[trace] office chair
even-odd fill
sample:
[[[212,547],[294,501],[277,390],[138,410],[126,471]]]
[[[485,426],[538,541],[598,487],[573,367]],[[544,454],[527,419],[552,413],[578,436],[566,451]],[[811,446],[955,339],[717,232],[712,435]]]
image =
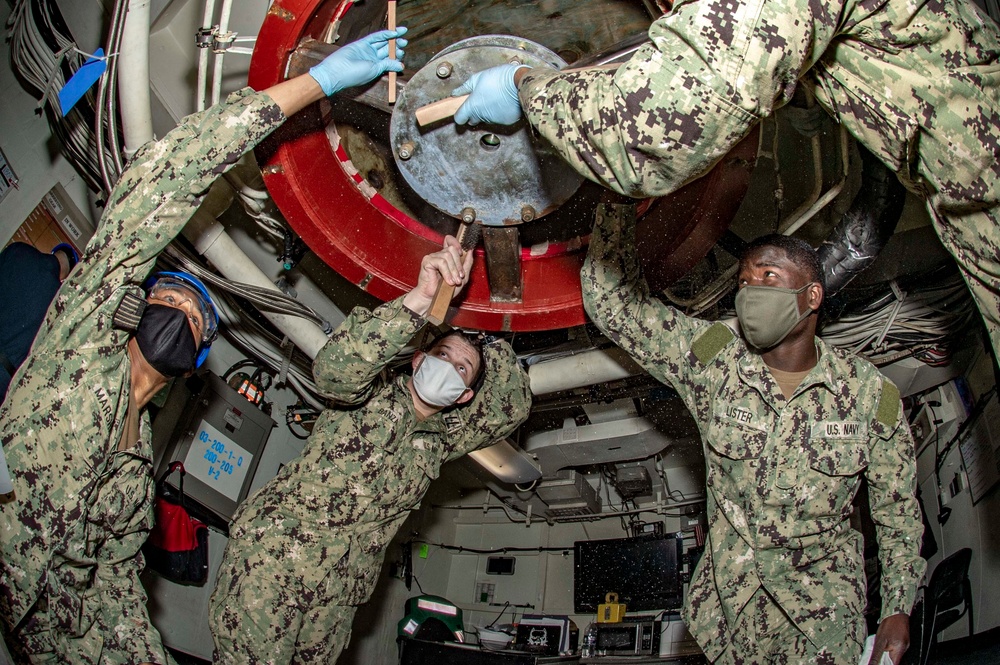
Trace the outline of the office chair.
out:
[[[920,665],[927,663],[930,653],[937,642],[938,634],[964,616],[968,616],[968,634],[973,636],[974,624],[971,585],[968,575],[972,553],[971,548],[964,548],[948,556],[935,567],[929,583],[925,589],[922,612],[920,608],[914,608],[915,619],[918,612],[922,613],[921,633],[917,641],[920,645]]]

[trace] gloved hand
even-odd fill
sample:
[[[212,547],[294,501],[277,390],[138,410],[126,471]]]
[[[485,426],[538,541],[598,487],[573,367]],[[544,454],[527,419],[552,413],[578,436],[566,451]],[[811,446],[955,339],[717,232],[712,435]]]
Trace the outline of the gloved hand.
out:
[[[522,115],[522,110],[514,80],[514,72],[527,65],[515,64],[507,64],[494,67],[474,74],[461,86],[452,92],[452,96],[470,95],[454,115],[454,122],[459,125],[464,124],[476,125],[480,122],[503,125],[509,125],[518,121]]]
[[[407,32],[407,27],[398,27],[395,31],[384,30],[376,32],[342,47],[309,70],[309,74],[319,83],[324,93],[328,96],[332,95],[346,88],[365,84],[374,80],[388,71],[402,72],[403,68],[401,60],[404,54],[402,48],[408,44],[407,39],[398,39]],[[388,41],[393,38],[397,38],[396,60],[388,59]]]

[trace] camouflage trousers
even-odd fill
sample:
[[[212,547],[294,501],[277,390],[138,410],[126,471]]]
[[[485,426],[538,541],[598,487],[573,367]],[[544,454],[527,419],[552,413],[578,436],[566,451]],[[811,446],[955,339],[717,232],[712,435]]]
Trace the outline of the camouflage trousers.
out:
[[[307,663],[333,665],[349,642],[356,606],[328,604],[328,599],[317,598],[315,591],[305,586],[299,576],[258,567],[246,571],[241,566],[223,566],[210,603],[209,622],[215,646],[213,662],[217,665],[275,665]]]
[[[64,622],[57,614],[64,613],[51,611],[48,594],[44,594],[10,635],[5,635],[6,643],[15,662],[36,665],[131,665],[135,663],[135,655],[132,651],[124,652],[113,649],[107,642],[107,636],[114,631],[104,623],[100,612],[81,612],[79,617],[81,630],[68,632],[59,626]],[[176,665],[176,661],[164,650],[165,665]]]
[[[961,211],[947,209],[946,204],[931,196],[927,204],[939,238],[958,263],[967,284],[974,298],[985,323],[992,345],[995,357],[1000,358],[1000,211],[996,207],[983,210]]]
[[[859,616],[855,625],[847,627],[845,639],[818,647],[809,641],[765,590],[761,586],[740,613],[731,629],[731,642],[712,665],[856,665],[862,652],[865,635],[864,619]]]

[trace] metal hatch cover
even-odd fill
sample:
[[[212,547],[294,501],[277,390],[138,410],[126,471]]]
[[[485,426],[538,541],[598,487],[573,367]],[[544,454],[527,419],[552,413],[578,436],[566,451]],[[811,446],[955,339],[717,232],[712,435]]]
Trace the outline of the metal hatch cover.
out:
[[[424,127],[417,126],[415,111],[425,105],[448,97],[454,89],[476,73],[497,65],[514,64],[561,69],[567,64],[557,55],[542,45],[513,36],[487,35],[468,38],[446,48],[410,77],[392,112],[390,127],[390,141],[398,169],[416,193],[435,208],[458,219],[464,209],[475,210],[477,221],[488,226],[510,226],[533,221],[560,207],[578,190],[583,178],[553,151],[547,142],[536,140],[526,120],[522,119],[510,127],[480,125],[475,127],[457,125],[449,119]]]

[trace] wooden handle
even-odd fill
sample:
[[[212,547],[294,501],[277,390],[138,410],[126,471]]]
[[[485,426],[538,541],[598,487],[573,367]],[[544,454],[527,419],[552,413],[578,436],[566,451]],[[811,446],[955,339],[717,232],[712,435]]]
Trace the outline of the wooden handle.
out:
[[[393,104],[396,100],[396,79],[397,73],[390,70],[388,81],[388,95],[387,97],[388,103]],[[389,30],[396,30],[396,0],[388,0],[388,9],[387,26]],[[390,39],[388,46],[388,56],[391,60],[396,58],[396,39]]]
[[[469,94],[457,97],[452,97],[428,104],[415,110],[416,123],[421,127],[453,116],[460,106],[468,99]],[[569,73],[590,70],[602,70],[617,69],[622,63],[612,63],[608,64],[563,70],[563,73]]]
[[[415,116],[418,126],[424,126],[453,116],[458,109],[470,95],[462,95],[464,96],[446,98],[419,108],[415,111]]]
[[[446,318],[450,303],[454,295],[455,287],[447,282],[442,281],[436,292],[430,308],[425,317],[430,323],[436,326],[442,324]]]
[[[429,309],[425,317],[428,321],[434,325],[441,325],[445,320],[450,304],[455,292],[455,286],[447,283],[443,278],[437,289]],[[456,238],[461,245],[468,230],[469,224],[461,223],[456,234]],[[460,255],[460,260],[464,260],[467,250],[463,250]]]

